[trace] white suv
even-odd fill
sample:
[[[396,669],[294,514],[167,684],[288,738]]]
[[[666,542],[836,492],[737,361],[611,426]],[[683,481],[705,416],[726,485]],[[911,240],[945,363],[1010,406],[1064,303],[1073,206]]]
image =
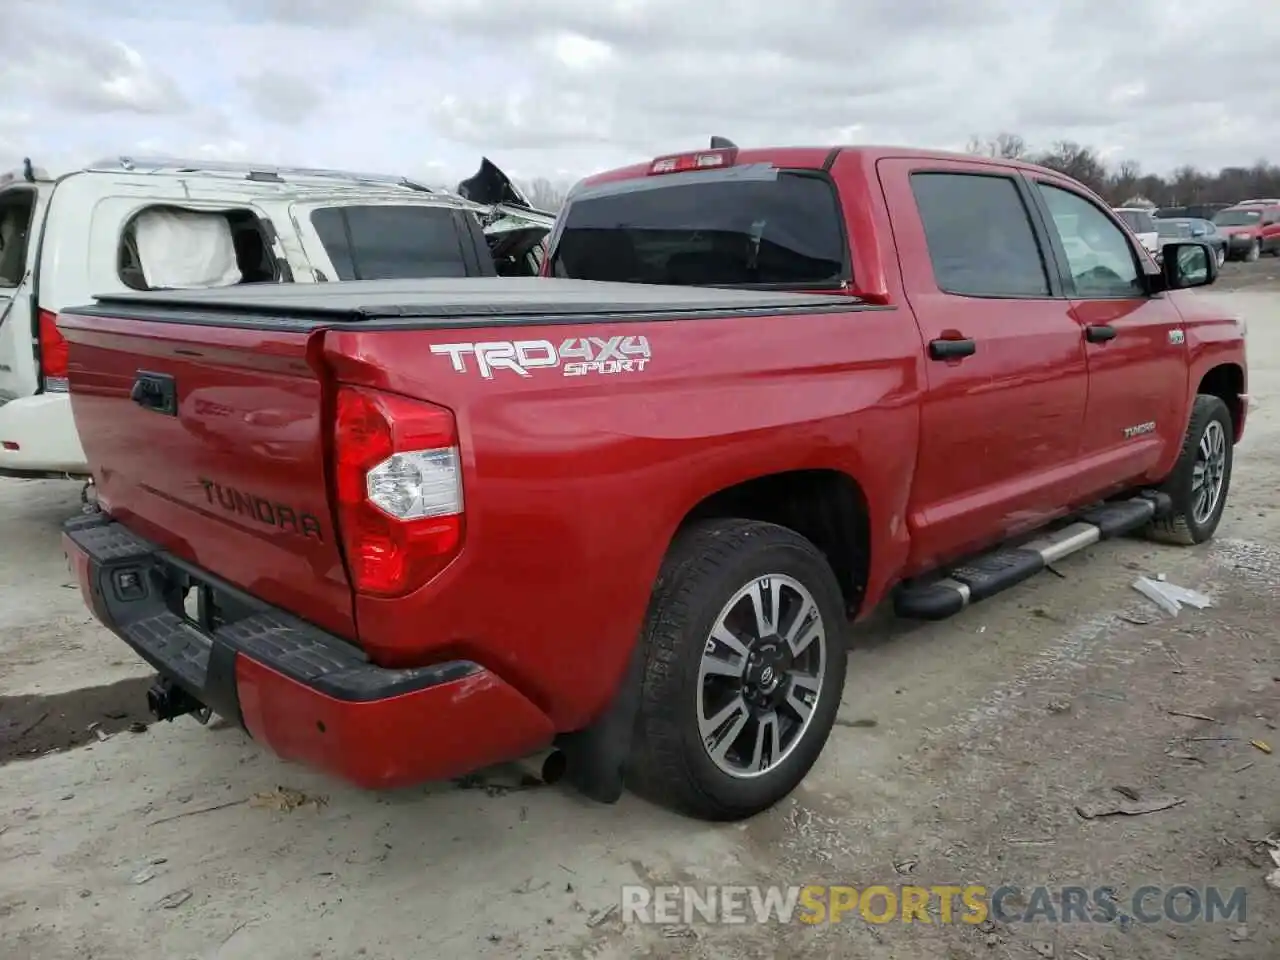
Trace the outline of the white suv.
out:
[[[327,170],[185,160],[116,158],[52,180],[27,162],[21,171],[0,176],[0,477],[89,476],[73,420],[67,390],[67,347],[55,324],[59,310],[92,302],[95,295],[126,290],[267,283],[538,273],[542,241],[555,216],[533,209],[501,172],[486,160],[479,174],[459,186],[459,192],[432,189],[405,178]]]

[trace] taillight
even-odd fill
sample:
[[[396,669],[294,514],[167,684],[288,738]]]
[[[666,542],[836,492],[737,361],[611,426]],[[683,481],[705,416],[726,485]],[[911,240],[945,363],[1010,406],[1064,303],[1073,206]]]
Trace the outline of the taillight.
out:
[[[737,148],[724,148],[691,153],[665,156],[656,158],[652,163],[649,171],[650,175],[684,172],[695,170],[716,169],[734,165],[737,153]]]
[[[69,345],[57,327],[57,317],[55,313],[41,309],[37,314],[39,354],[44,390],[51,392],[64,392],[68,391]]]
[[[444,568],[460,550],[463,533],[463,506],[461,470],[454,417],[449,410],[427,403],[359,388],[341,387],[337,394],[334,448],[340,528],[353,587],[362,594],[397,596],[416,589]]]

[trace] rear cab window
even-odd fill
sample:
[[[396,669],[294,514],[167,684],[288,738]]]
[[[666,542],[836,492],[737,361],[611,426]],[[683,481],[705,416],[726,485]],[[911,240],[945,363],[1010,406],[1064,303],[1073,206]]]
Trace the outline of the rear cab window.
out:
[[[311,222],[340,280],[409,279],[439,277],[468,277],[480,273],[475,250],[462,215],[448,208],[419,205],[377,205],[324,207],[311,212]]]
[[[759,176],[723,175],[717,172],[667,174],[591,187],[567,205],[551,257],[551,276],[590,280],[660,284],[817,289],[836,288],[849,278],[849,260],[840,201],[831,180],[817,171],[765,170]]]

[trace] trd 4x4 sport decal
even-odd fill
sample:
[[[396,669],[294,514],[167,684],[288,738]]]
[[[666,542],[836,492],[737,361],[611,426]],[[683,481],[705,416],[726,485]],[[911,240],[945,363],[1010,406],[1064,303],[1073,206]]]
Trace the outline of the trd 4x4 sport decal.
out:
[[[440,344],[432,345],[431,353],[449,358],[454,372],[466,374],[471,367],[467,358],[474,360],[474,367],[483,379],[493,379],[496,371],[507,370],[526,378],[532,376],[534,371],[553,368],[559,369],[564,377],[598,374],[607,375],[642,372],[652,356],[646,336],[616,336],[605,339],[593,337],[565,339],[558,347],[549,340],[494,341]]]

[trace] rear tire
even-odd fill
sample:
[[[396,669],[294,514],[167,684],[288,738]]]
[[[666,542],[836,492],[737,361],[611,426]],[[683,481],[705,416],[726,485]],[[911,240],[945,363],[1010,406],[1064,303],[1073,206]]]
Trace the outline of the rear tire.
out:
[[[1197,395],[1180,456],[1172,472],[1160,488],[1171,497],[1172,507],[1170,513],[1152,522],[1148,529],[1148,537],[1161,542],[1186,545],[1202,544],[1213,536],[1220,522],[1228,495],[1232,470],[1234,429],[1228,408],[1220,398],[1212,395]]]
[[[1221,269],[1227,260],[1225,247],[1217,250],[1216,255],[1216,259],[1218,268]]]
[[[1261,252],[1261,248],[1260,241],[1255,240],[1250,247],[1244,256],[1245,262],[1256,262],[1260,258]]]
[[[641,639],[645,664],[636,736],[627,771],[628,784],[639,793],[702,820],[741,820],[766,810],[793,791],[817,760],[830,734],[840,702],[846,671],[846,610],[837,580],[823,554],[809,541],[787,528],[757,521],[722,519],[698,524],[678,536],[658,575]]]

